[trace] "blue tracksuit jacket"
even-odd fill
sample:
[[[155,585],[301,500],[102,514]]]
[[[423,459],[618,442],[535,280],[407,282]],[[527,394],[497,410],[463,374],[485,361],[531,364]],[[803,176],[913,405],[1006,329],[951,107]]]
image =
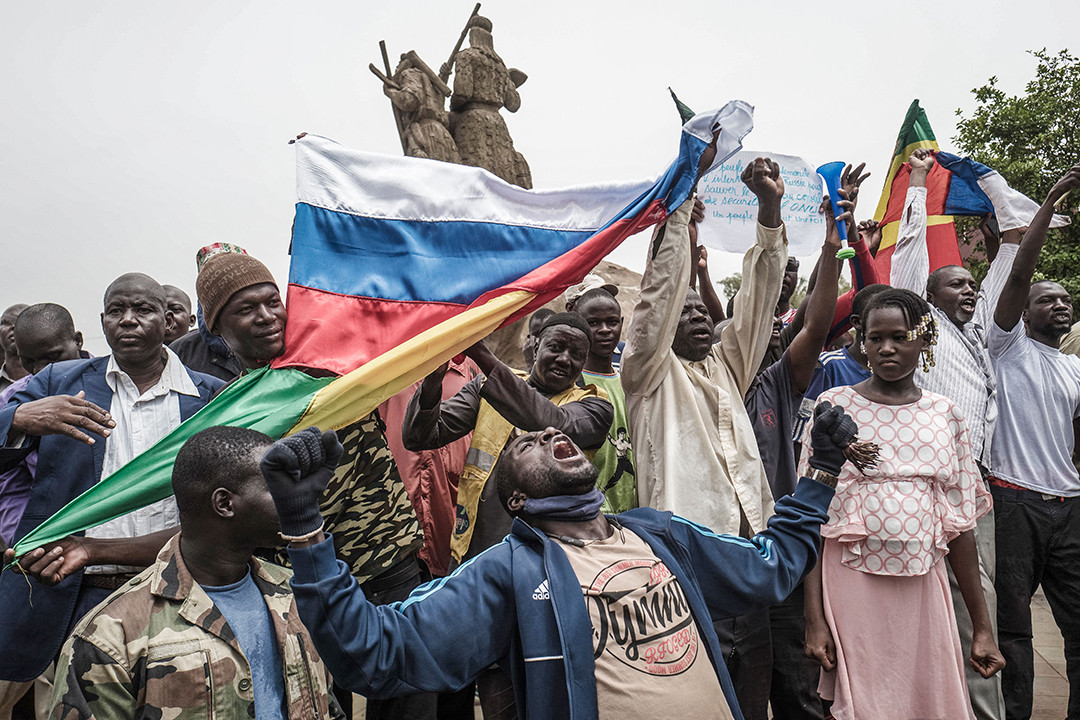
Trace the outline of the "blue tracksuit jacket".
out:
[[[510,671],[519,710],[527,718],[590,720],[598,717],[591,623],[577,577],[560,545],[518,518],[506,538],[445,577],[418,587],[405,601],[386,606],[371,606],[343,563],[336,560],[331,539],[310,548],[288,550],[294,570],[292,585],[299,611],[322,658],[340,685],[367,696],[386,697],[422,691],[453,691],[463,686],[495,661]],[[811,479],[802,479],[794,495],[780,500],[766,530],[749,540],[719,534],[671,514],[642,507],[617,516],[620,523],[641,537],[679,580],[735,719],[743,720],[722,658],[711,620],[740,615],[784,600],[816,562],[822,525],[834,490]]]

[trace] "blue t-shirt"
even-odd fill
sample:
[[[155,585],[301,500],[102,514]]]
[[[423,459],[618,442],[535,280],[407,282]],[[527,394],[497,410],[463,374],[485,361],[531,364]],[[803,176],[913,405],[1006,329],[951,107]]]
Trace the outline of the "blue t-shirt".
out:
[[[284,678],[279,649],[268,607],[249,570],[242,580],[226,586],[201,586],[214,604],[221,612],[237,639],[239,645],[251,668],[255,710],[255,717],[262,719],[286,720],[283,710],[284,690]]]
[[[803,433],[817,403],[818,396],[824,391],[835,387],[855,385],[871,377],[871,372],[852,357],[846,347],[839,350],[826,352],[819,354],[819,365],[816,369],[798,410],[792,439],[797,442],[801,441]]]

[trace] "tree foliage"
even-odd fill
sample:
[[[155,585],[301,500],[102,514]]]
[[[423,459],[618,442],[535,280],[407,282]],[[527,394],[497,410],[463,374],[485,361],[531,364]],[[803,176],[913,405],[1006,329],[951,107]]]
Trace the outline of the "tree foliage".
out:
[[[973,90],[977,105],[970,115],[958,110],[957,135],[953,138],[961,152],[999,172],[1012,187],[1041,203],[1055,182],[1073,165],[1080,160],[1080,60],[1065,49],[1053,55],[1044,49],[1030,52],[1038,60],[1035,77],[1027,83],[1023,94],[1009,95],[997,86],[998,78],[992,76],[986,84]],[[1080,230],[1074,213],[1074,224],[1062,230],[1051,231],[1041,256],[1036,278],[1058,280],[1075,298],[1080,296]],[[985,273],[985,262],[973,260],[970,269],[980,279]],[[1068,197],[1063,208],[1076,208],[1080,201],[1079,197]]]

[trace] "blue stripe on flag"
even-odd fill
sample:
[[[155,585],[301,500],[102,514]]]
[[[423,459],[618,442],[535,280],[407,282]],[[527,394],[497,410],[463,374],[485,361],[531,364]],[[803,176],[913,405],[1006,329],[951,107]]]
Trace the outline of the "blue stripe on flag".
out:
[[[297,202],[289,282],[339,294],[406,301],[448,302],[468,305],[484,293],[512,282],[572,249],[595,234],[593,230],[556,230],[470,221],[435,222],[368,218]]]
[[[993,204],[978,184],[978,178],[995,171],[968,158],[962,158],[949,153],[939,152],[934,156],[941,166],[950,171],[952,175],[944,210],[946,215],[985,215],[994,213]]]

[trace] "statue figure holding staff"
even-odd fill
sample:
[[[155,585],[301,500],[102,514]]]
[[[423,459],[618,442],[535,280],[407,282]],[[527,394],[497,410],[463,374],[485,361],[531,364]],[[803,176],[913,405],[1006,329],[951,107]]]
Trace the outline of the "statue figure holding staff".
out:
[[[499,112],[502,107],[513,113],[520,108],[520,98],[517,89],[528,77],[517,69],[508,69],[493,47],[492,24],[488,18],[475,14],[469,19],[469,47],[458,50],[453,57],[454,79],[450,107],[449,128],[457,147],[462,163],[484,168],[507,181],[525,188],[532,188],[530,169],[523,156],[515,150],[507,127]]]

